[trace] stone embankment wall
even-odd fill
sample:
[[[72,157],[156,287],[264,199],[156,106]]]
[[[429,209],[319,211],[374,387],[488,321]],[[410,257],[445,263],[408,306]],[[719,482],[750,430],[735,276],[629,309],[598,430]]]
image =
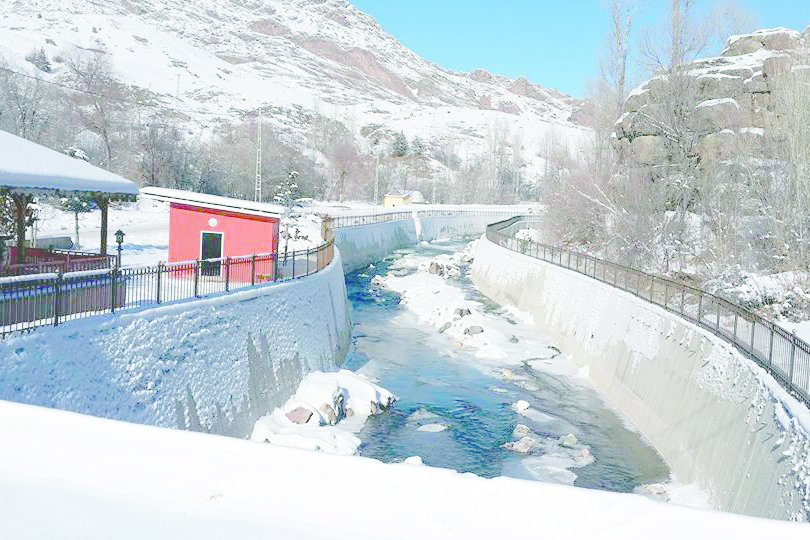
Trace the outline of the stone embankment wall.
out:
[[[340,257],[337,253],[334,261],[321,272],[298,280],[208,298],[68,322],[55,328],[44,328],[0,341],[0,399],[61,409],[103,417],[145,424],[245,436],[258,416],[266,413],[294,393],[305,371],[332,368],[341,363],[348,349],[351,327]]]
[[[721,510],[779,519],[810,520],[810,445],[807,428],[810,423],[808,409],[786,394],[763,370],[737,353],[731,346],[673,314],[629,294],[569,270],[515,253],[482,239],[472,268],[472,279],[482,292],[501,304],[510,304],[532,315],[536,323],[579,366],[585,366],[597,387],[637,426],[670,465],[677,480],[682,483],[698,482],[710,495],[714,505]]]

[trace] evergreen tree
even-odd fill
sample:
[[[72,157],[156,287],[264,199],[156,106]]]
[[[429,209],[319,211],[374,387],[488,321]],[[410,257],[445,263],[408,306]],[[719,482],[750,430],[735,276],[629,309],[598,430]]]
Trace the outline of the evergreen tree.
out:
[[[394,139],[392,145],[392,157],[401,157],[405,156],[408,152],[408,142],[406,136],[401,132],[394,135]]]

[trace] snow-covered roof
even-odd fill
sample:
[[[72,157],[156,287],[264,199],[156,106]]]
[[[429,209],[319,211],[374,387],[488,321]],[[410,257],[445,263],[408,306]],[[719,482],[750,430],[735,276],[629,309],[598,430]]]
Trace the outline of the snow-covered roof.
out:
[[[139,194],[143,197],[155,200],[217,210],[221,210],[251,215],[279,218],[286,213],[286,209],[282,206],[267,203],[244,200],[174,189],[148,186],[141,189]]]
[[[76,159],[4,131],[0,131],[0,187],[8,188],[14,191],[49,191],[102,193],[120,195],[138,195],[138,186],[133,182],[82,160]]]

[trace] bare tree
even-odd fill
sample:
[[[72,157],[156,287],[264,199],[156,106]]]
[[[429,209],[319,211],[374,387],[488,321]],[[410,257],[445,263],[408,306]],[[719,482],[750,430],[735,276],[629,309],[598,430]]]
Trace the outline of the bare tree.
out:
[[[77,91],[73,97],[74,104],[82,126],[99,137],[103,147],[102,167],[113,171],[113,142],[115,117],[122,112],[124,94],[121,87],[114,78],[110,62],[104,52],[79,54],[66,58],[65,62]]]
[[[30,76],[23,73],[18,73],[3,61],[0,61],[0,125],[3,129],[27,139],[37,142],[42,142],[46,131],[51,125],[51,110],[48,105],[52,98],[44,81],[36,74]]]

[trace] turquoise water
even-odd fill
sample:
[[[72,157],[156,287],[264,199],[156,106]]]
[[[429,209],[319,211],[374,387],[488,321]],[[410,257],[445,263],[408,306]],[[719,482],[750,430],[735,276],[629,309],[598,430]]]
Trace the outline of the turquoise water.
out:
[[[481,364],[474,351],[456,349],[434,328],[420,322],[400,304],[398,295],[371,282],[375,276],[385,276],[401,257],[427,258],[463,249],[465,243],[456,242],[421,246],[401,252],[369,268],[347,276],[349,298],[353,308],[354,335],[351,350],[344,367],[372,376],[400,398],[389,412],[370,419],[360,434],[363,443],[360,454],[387,462],[399,462],[410,456],[420,456],[426,465],[449,468],[486,477],[504,476],[567,483],[587,487],[628,493],[640,485],[665,481],[669,479],[669,469],[656,452],[611,409],[591,386],[573,377],[535,370],[519,358],[504,363],[514,376],[506,378],[496,366]],[[483,310],[512,324],[516,334],[536,335],[539,331],[510,317],[505,311],[479,294],[466,276],[466,268],[462,268],[462,277],[449,281],[469,298],[483,303]],[[519,423],[529,427],[537,444],[529,455],[520,455],[501,446],[518,439],[512,432]],[[522,399],[542,414],[529,417],[517,413],[511,405]],[[578,438],[577,449],[566,450],[556,441],[571,432]],[[430,424],[448,427],[441,432],[419,431],[418,427]],[[590,464],[574,467],[590,461],[578,459],[589,453],[594,458]]]

